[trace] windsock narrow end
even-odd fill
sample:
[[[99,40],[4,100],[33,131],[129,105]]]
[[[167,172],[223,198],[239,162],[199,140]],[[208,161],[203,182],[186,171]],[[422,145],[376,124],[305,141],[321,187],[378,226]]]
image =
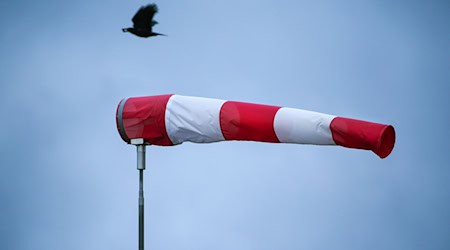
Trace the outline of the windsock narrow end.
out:
[[[353,119],[340,117],[335,117],[330,125],[333,139],[336,144],[346,147],[353,148],[370,150],[376,154],[381,158],[387,157],[393,149],[395,142],[395,131],[393,127],[394,126]]]
[[[381,132],[380,138],[377,147],[372,151],[375,153],[381,158],[386,158],[392,151],[394,147],[395,143],[395,130],[393,126],[389,125],[387,125]]]

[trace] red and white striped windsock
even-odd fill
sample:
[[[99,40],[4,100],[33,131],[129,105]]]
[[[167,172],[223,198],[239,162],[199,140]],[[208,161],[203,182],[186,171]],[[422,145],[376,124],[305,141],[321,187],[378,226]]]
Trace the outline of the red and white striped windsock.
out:
[[[393,126],[346,118],[298,109],[265,105],[215,99],[174,95],[160,95],[154,96],[128,98],[124,99],[119,103],[116,116],[117,128],[123,140],[129,143],[131,139],[143,138],[148,143],[153,145],[168,146],[176,145],[188,141],[198,143],[208,143],[229,140],[238,140],[283,143],[289,143],[323,145],[338,145],[350,148],[371,150],[382,158],[387,157],[392,151],[395,141],[395,132]]]

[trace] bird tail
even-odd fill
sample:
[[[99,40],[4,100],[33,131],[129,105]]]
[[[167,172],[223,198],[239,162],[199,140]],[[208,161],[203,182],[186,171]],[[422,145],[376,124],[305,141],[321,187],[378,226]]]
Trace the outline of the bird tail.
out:
[[[153,33],[160,36],[167,36],[169,35],[158,33]]]

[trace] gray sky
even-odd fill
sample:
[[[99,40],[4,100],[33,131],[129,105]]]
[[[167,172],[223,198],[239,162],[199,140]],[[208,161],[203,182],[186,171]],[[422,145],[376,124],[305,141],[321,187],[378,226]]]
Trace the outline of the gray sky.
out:
[[[0,126],[0,244],[3,249],[137,249],[137,211],[138,172],[135,165],[135,148],[124,143],[115,129],[115,108],[123,97],[173,93],[292,107],[395,125],[398,141],[391,155],[383,161],[371,152],[338,147],[274,144],[247,142],[226,142],[204,145],[188,143],[174,147],[148,147],[147,169],[145,173],[146,217],[146,249],[356,249],[450,249],[450,188],[449,125],[450,3],[442,1],[159,1],[156,31],[170,36],[144,39],[122,33],[120,29],[131,25],[131,17],[144,1],[13,1],[0,2],[0,103],[3,108]]]

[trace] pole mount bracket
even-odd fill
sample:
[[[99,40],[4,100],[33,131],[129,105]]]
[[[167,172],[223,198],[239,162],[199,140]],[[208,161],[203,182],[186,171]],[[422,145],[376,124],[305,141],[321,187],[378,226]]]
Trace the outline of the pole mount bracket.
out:
[[[130,140],[130,144],[135,145],[145,145],[147,144],[143,138],[139,138],[135,139],[132,139]]]

